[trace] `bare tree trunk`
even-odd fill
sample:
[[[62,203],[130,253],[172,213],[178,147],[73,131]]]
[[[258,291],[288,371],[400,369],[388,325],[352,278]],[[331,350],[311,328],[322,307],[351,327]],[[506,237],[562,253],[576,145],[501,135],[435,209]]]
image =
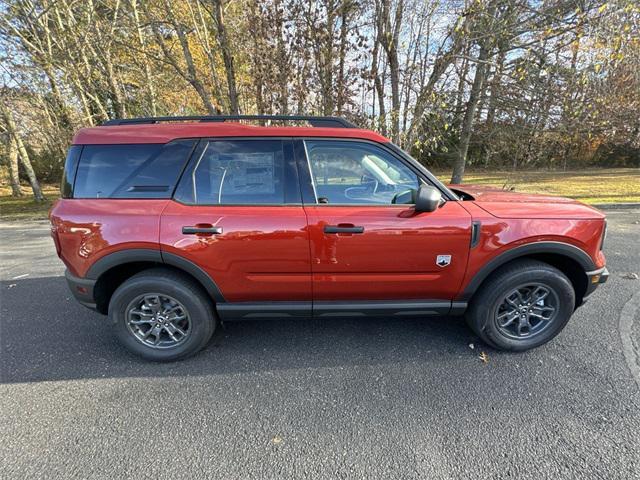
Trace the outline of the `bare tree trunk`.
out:
[[[384,30],[383,33],[383,44],[389,65],[392,99],[392,110],[391,115],[392,127],[392,140],[398,142],[400,131],[400,111],[401,107],[400,100],[400,70],[398,54],[398,45],[401,25],[403,17],[403,0],[398,0],[393,25],[391,23],[391,11],[390,0],[383,0],[382,9]]]
[[[407,133],[408,140],[407,144],[412,144],[414,139],[416,130],[425,112],[432,93],[437,83],[444,74],[450,65],[454,62],[457,55],[465,43],[464,35],[453,32],[454,38],[452,44],[447,51],[438,55],[435,61],[430,75],[426,83],[419,93],[415,103],[412,122]]]
[[[469,66],[469,61],[466,55],[469,49],[468,43],[463,49],[464,56],[462,62],[459,80],[456,93],[455,114],[454,123],[456,128],[459,128],[462,120],[464,96],[466,80],[468,74]]]
[[[181,46],[183,55],[187,68],[186,73],[182,68],[180,64],[166,44],[163,36],[156,23],[151,17],[146,5],[143,1],[142,5],[145,10],[145,14],[148,18],[153,30],[156,42],[162,51],[164,60],[172,66],[179,75],[192,85],[198,94],[209,114],[214,115],[218,113],[212,102],[209,94],[200,80],[198,75],[183,27],[177,20],[174,15],[169,0],[165,0],[165,11],[168,17],[167,21],[171,23],[175,29]]]
[[[21,138],[18,133],[12,112],[3,104],[0,105],[0,113],[4,119],[8,132],[9,136],[15,144],[19,158],[22,163],[32,188],[34,197],[37,202],[40,202],[45,200],[30,161],[28,153]]]
[[[498,97],[500,94],[500,87],[501,85],[505,59],[506,55],[504,51],[500,51],[498,54],[496,70],[491,81],[488,109],[487,114],[487,130],[490,135],[494,126],[497,109]]]
[[[463,179],[472,130],[475,111],[479,101],[483,87],[486,73],[486,61],[488,57],[488,51],[485,46],[481,46],[477,61],[475,74],[462,125],[458,156],[454,163],[453,171],[451,181],[452,184],[460,184]]]
[[[14,139],[11,135],[7,135],[7,146],[9,179],[12,191],[12,197],[22,197],[23,193],[20,186],[19,178],[18,155],[17,147]]]
[[[45,199],[35,173],[32,166],[28,153],[20,137],[15,137],[16,142],[18,149],[19,156],[22,163],[32,189],[35,201],[40,202],[44,201]]]
[[[285,43],[283,39],[283,32],[285,33],[283,13],[284,9],[281,6],[282,2],[279,0],[275,2],[275,29],[277,37],[276,44],[276,53],[278,73],[277,77],[278,81],[279,98],[280,114],[285,115],[289,114],[289,91],[288,87],[290,75],[290,60],[285,47]]]
[[[20,160],[22,163],[32,188],[34,197],[37,202],[44,201],[44,197],[34,171],[31,164],[28,153],[21,138],[18,133],[14,118],[12,113],[3,102],[0,105],[0,114],[4,119],[9,136],[15,143]]]
[[[141,26],[137,4],[137,0],[131,0],[131,4],[139,43],[141,48],[144,53],[141,60],[143,64],[143,68],[145,77],[145,85],[147,89],[147,94],[151,113],[153,116],[157,115],[156,96],[152,79],[150,65],[146,53],[147,48],[143,30]]]
[[[349,1],[343,0],[340,13],[341,17],[339,53],[338,66],[337,92],[336,109],[336,114],[341,115],[346,99],[345,72],[345,60],[347,49],[348,17],[349,9]]]
[[[226,29],[224,22],[223,5],[223,0],[212,0],[215,21],[217,25],[218,41],[220,46],[226,73],[229,99],[231,113],[235,115],[239,114],[239,106],[235,75],[234,62]]]
[[[334,83],[334,38],[333,29],[336,23],[336,2],[333,0],[325,0],[324,2],[327,12],[326,24],[324,25],[325,31],[320,28],[314,34],[315,38],[314,41],[318,43],[316,50],[316,61],[318,68],[320,79],[320,85],[322,97],[321,101],[322,115],[332,115],[335,107]]]
[[[377,96],[379,107],[379,115],[381,119],[380,126],[380,132],[383,136],[386,135],[386,109],[384,99],[384,88],[383,83],[380,77],[378,66],[380,48],[382,32],[382,13],[379,4],[376,3],[376,35],[372,52],[371,76],[373,80],[375,89],[374,96]]]

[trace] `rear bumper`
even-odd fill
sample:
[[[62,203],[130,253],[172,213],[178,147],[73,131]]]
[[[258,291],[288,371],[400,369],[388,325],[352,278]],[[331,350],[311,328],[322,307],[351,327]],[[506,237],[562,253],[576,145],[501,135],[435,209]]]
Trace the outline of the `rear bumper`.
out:
[[[66,269],[65,275],[69,288],[76,300],[84,306],[93,310],[97,310],[94,295],[95,280],[88,279],[74,276]]]
[[[587,288],[582,300],[583,304],[587,299],[596,289],[600,284],[606,283],[610,275],[606,267],[599,268],[601,269],[588,272],[586,272],[587,278]]]

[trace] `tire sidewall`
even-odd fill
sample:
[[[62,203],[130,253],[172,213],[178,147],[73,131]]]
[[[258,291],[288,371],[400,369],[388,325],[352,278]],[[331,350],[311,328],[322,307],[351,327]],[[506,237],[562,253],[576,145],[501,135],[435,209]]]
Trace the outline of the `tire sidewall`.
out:
[[[509,275],[501,279],[491,292],[486,292],[487,296],[482,315],[486,319],[482,328],[483,332],[493,344],[500,348],[515,351],[526,350],[537,347],[551,340],[563,329],[569,320],[575,308],[575,294],[571,282],[559,271],[542,268],[531,271],[527,270]],[[508,291],[521,285],[529,283],[539,283],[553,290],[557,296],[559,302],[557,314],[551,325],[534,337],[527,339],[513,339],[503,334],[497,326],[496,315],[499,307]]]
[[[150,360],[159,361],[169,361],[181,358],[196,352],[209,340],[213,331],[213,313],[211,308],[194,294],[186,285],[168,279],[147,277],[133,278],[119,287],[114,293],[109,304],[109,316],[113,324],[115,334],[125,347],[134,353]],[[164,349],[154,349],[137,340],[127,326],[127,314],[126,310],[132,300],[137,297],[149,293],[165,294],[174,298],[180,302],[187,311],[191,322],[190,326],[191,332],[185,341],[175,347]]]

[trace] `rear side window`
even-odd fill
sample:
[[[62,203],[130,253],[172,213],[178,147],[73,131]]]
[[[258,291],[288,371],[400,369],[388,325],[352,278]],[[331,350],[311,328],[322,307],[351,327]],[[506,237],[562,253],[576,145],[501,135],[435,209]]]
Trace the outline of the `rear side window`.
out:
[[[268,205],[300,202],[300,195],[295,174],[291,146],[280,140],[218,140],[207,142],[202,149],[194,156],[193,165],[185,174],[176,192],[176,199],[184,203],[204,205]]]
[[[84,146],[78,165],[73,192],[73,198],[170,198],[184,166],[190,155],[196,140],[191,139],[174,141],[167,144],[90,145]]]

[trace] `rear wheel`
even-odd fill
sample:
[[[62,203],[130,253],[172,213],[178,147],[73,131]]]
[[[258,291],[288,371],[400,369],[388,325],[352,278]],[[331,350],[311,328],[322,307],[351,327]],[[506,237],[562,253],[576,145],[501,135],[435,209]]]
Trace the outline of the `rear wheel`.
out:
[[[517,351],[523,351],[542,345],[556,336],[564,327],[570,318],[575,308],[575,292],[569,279],[560,271],[549,264],[532,260],[520,260],[512,263],[498,270],[490,279],[486,281],[475,295],[466,316],[469,326],[488,344],[498,349]]]
[[[112,296],[109,306],[109,316],[114,323],[115,333],[124,346],[132,352],[147,359],[155,361],[169,361],[188,357],[203,348],[211,337],[216,325],[216,320],[212,302],[198,284],[188,277],[177,272],[163,269],[150,269],[135,275],[119,286]]]

